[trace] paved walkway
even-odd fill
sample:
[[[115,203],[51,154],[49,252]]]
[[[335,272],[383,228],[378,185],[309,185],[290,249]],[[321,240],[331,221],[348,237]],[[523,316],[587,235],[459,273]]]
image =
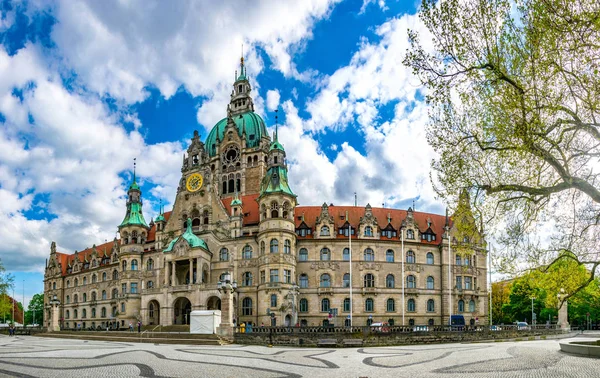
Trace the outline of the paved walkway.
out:
[[[600,377],[600,360],[570,356],[559,351],[558,340],[432,345],[378,348],[312,349],[232,345],[228,346],[204,346],[164,345],[56,339],[22,336],[10,338],[0,335],[0,376],[47,377],[219,377],[366,377],[504,377]]]

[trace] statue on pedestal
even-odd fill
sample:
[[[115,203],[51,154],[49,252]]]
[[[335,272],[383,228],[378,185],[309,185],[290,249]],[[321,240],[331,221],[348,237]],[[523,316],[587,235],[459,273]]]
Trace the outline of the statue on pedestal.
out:
[[[558,323],[562,330],[566,332],[570,331],[570,325],[568,321],[568,302],[564,298],[566,297],[565,290],[561,288],[560,293],[557,295],[558,299]]]

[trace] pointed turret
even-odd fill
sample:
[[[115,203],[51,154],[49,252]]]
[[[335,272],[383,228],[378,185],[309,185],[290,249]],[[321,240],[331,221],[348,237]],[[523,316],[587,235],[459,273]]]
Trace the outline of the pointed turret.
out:
[[[150,228],[144,218],[142,211],[141,191],[136,181],[135,162],[134,158],[134,165],[133,180],[128,191],[128,198],[126,206],[126,214],[118,229],[125,244],[142,244],[145,242],[147,233]]]

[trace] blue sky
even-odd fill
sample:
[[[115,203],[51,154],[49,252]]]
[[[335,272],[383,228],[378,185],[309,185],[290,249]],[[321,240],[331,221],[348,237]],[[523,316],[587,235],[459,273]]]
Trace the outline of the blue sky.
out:
[[[288,154],[291,184],[303,206],[327,203],[351,204],[357,191],[359,206],[367,205],[406,208],[416,201],[417,210],[443,213],[445,205],[437,202],[429,180],[430,163],[435,155],[424,139],[427,110],[418,81],[401,62],[408,46],[407,29],[424,30],[416,15],[416,2],[399,0],[207,1],[52,1],[2,0],[0,6],[0,210],[6,224],[0,231],[0,257],[7,270],[15,276],[17,298],[21,300],[24,283],[26,300],[43,289],[43,269],[52,241],[56,241],[59,251],[70,253],[112,239],[125,211],[125,191],[131,177],[133,157],[137,158],[147,220],[156,215],[161,199],[169,210],[180,175],[181,156],[195,129],[204,137],[215,123],[226,115],[226,105],[243,46],[257,111],[273,129],[275,108],[280,110],[280,138]]]

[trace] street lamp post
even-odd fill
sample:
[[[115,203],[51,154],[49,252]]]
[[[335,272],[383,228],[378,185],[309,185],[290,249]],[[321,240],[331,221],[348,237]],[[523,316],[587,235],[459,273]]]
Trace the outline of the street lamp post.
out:
[[[49,327],[48,331],[52,332],[54,331],[58,331],[60,330],[59,321],[59,307],[61,303],[60,301],[55,294],[53,297],[53,299],[49,301],[49,306],[51,306],[51,314],[52,320],[50,324],[49,323]]]
[[[232,294],[237,290],[237,284],[235,281],[231,282],[231,276],[228,271],[217,284],[218,291],[222,294],[221,307],[222,312],[221,317],[220,333],[225,336],[229,336],[233,334],[233,298]]]

